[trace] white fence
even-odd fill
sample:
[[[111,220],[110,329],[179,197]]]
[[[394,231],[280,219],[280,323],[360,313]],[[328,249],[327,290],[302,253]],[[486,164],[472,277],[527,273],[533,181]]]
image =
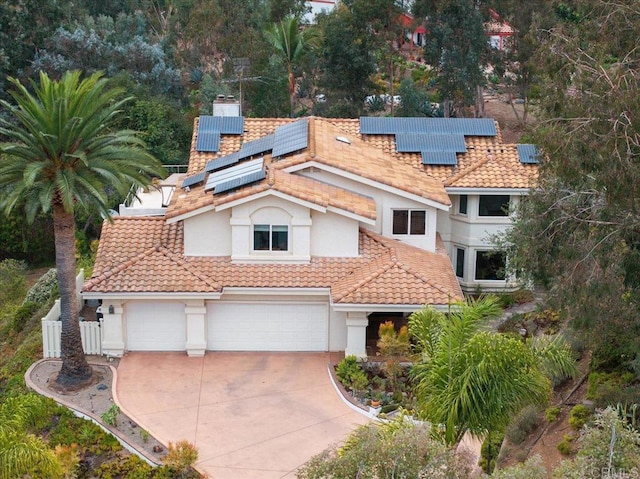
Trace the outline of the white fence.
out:
[[[42,320],[43,350],[43,358],[61,357],[61,336],[62,324],[59,320],[60,316],[60,301],[58,298],[55,302],[52,308]],[[83,347],[85,354],[94,354],[98,355],[102,354],[101,343],[101,321],[82,321],[79,323]],[[82,269],[76,278],[76,285],[77,291],[80,292],[84,279],[84,272]],[[81,310],[83,302],[80,293],[78,293],[78,305]]]

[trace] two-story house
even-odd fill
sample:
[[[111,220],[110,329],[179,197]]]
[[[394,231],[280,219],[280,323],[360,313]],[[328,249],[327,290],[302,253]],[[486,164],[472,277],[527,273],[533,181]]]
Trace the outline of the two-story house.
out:
[[[84,299],[102,299],[104,353],[117,356],[128,350],[173,350],[201,356],[208,350],[265,351],[341,351],[363,357],[367,354],[367,338],[375,337],[380,321],[391,318],[399,321],[426,304],[443,309],[462,298],[463,290],[502,289],[511,286],[504,276],[504,257],[492,252],[491,235],[509,225],[509,206],[528,190],[536,176],[535,152],[529,145],[503,145],[496,122],[490,119],[380,118],[343,119],[269,119],[203,115],[196,119],[187,175],[179,179],[168,206],[157,210],[129,208],[104,225],[92,277],[83,286]]]

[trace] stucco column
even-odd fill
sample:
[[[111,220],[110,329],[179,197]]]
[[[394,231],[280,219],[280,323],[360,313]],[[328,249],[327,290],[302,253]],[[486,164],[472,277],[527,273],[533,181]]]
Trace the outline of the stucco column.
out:
[[[199,357],[204,356],[206,348],[206,308],[204,304],[204,300],[190,300],[185,302],[185,311],[187,330],[187,335],[186,350],[189,357]]]
[[[368,320],[365,312],[347,312],[346,324],[347,328],[347,345],[344,356],[353,355],[359,358],[366,358],[366,328],[368,325]]]
[[[103,317],[102,324],[102,351],[104,355],[116,357],[122,357],[124,352],[125,347],[123,321],[123,309],[121,300],[104,300],[102,306]]]

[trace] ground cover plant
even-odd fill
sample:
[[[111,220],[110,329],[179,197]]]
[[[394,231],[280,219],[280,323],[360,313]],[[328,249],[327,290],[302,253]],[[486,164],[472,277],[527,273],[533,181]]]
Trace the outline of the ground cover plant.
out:
[[[0,263],[0,292],[7,292],[0,302],[0,479],[14,479],[18,477],[44,477],[53,479],[67,477],[82,479],[109,479],[130,478],[167,479],[177,477],[199,477],[193,470],[184,468],[184,458],[179,452],[174,463],[152,468],[136,456],[131,455],[121,447],[115,438],[93,423],[76,417],[67,409],[57,405],[53,400],[38,395],[27,390],[23,376],[31,364],[42,357],[42,341],[40,320],[52,306],[53,297],[46,294],[38,297],[49,296],[32,314],[21,316],[16,329],[16,314],[26,295],[25,266],[16,262],[6,260]],[[1,274],[8,271],[12,274]]]

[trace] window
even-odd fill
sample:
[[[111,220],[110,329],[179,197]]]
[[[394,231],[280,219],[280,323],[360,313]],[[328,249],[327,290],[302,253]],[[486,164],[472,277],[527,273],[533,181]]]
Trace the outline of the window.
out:
[[[461,214],[467,214],[467,205],[468,199],[467,195],[460,195],[458,205],[458,213]]]
[[[259,251],[288,251],[288,226],[284,225],[254,225],[254,250]]]
[[[486,216],[501,217],[508,216],[509,212],[510,195],[481,195],[479,199],[479,216]]]
[[[477,251],[476,256],[476,263],[475,280],[505,280],[505,257],[503,253],[495,251]]]
[[[464,277],[465,253],[465,250],[461,248],[456,248],[456,259],[455,268],[456,276],[462,278]]]
[[[393,235],[424,235],[426,231],[426,210],[393,210]]]

